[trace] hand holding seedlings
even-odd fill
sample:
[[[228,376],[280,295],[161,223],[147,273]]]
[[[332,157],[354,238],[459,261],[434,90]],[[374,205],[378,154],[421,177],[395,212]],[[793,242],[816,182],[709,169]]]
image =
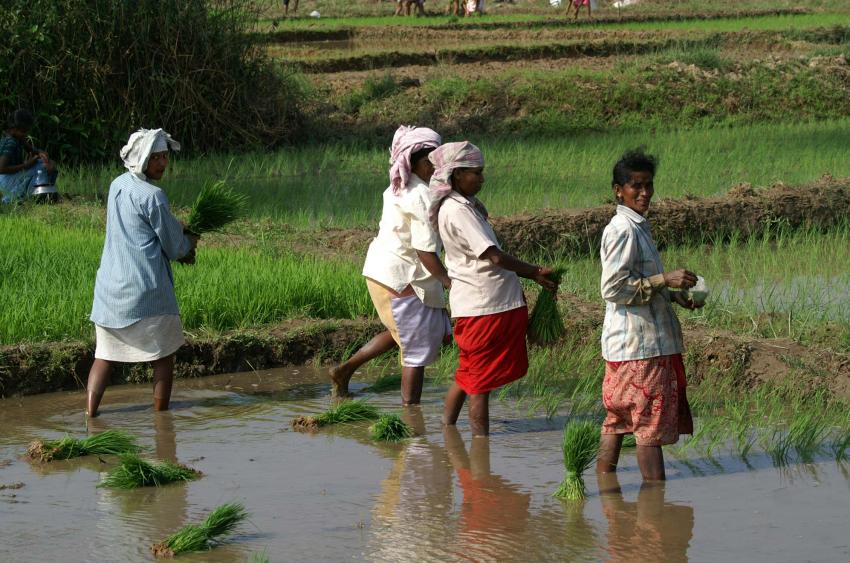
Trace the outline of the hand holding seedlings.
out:
[[[688,289],[697,284],[697,275],[685,269],[678,269],[672,271],[663,273],[665,283],[667,287],[677,289]]]
[[[531,342],[541,345],[549,344],[558,340],[565,332],[564,324],[557,306],[557,288],[565,271],[561,269],[554,270],[547,268],[540,268],[541,271],[548,270],[547,279],[555,284],[556,289],[552,292],[544,287],[540,292],[529,319],[528,336]]]
[[[538,267],[536,273],[531,278],[545,289],[555,294],[557,291],[561,276],[564,272],[547,267]]]

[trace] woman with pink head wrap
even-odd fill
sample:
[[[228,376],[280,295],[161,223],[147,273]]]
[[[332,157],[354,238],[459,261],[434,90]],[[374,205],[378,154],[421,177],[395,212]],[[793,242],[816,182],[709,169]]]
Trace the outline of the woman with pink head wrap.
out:
[[[347,361],[331,370],[334,393],[341,396],[348,394],[348,384],[355,370],[368,361],[398,345],[402,367],[402,404],[419,404],[425,368],[438,358],[441,345],[451,334],[451,327],[445,307],[444,290],[451,282],[438,256],[441,245],[436,229],[429,220],[429,212],[433,206],[432,195],[427,183],[433,172],[433,167],[427,156],[442,143],[439,134],[429,128],[402,126],[395,133],[390,151],[390,184],[383,194],[383,209],[378,234],[369,247],[363,271],[370,294],[379,316],[387,330],[376,336]]]
[[[475,145],[465,142],[443,144],[428,156],[436,169],[429,184],[436,204],[438,229],[445,248],[445,262],[451,282],[449,301],[455,324],[455,337],[460,353],[459,363],[454,382],[448,392],[444,408],[443,421],[445,425],[455,425],[466,396],[470,396],[469,411],[470,426],[474,435],[487,435],[489,431],[489,392],[526,375],[528,364],[525,337],[528,319],[527,307],[518,276],[532,279],[548,290],[557,291],[557,284],[547,277],[553,269],[526,263],[502,251],[483,205],[476,197],[483,185],[484,157]]]

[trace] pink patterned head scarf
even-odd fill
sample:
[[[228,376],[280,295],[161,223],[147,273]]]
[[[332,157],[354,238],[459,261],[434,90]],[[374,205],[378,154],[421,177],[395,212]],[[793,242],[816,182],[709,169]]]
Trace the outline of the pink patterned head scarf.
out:
[[[429,184],[433,205],[431,209],[431,222],[436,224],[436,215],[439,209],[440,203],[452,191],[451,176],[454,169],[461,168],[478,168],[484,166],[484,156],[478,147],[467,141],[461,142],[447,143],[439,147],[429,155],[429,160],[433,163],[435,170]]]
[[[441,136],[430,128],[401,125],[395,132],[390,152],[390,166],[389,174],[393,193],[398,194],[407,183],[411,173],[411,155],[423,149],[439,147],[442,141]]]

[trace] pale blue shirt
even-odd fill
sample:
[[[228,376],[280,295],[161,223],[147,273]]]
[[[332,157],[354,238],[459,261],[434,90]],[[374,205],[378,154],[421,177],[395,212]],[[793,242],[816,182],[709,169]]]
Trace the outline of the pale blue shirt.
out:
[[[183,227],[171,212],[165,193],[152,184],[128,172],[116,178],[111,184],[108,196],[106,234],[101,262],[96,279],[92,312],[90,318],[97,325],[108,328],[123,328],[146,318],[168,314],[179,314],[170,262],[186,256],[191,248],[191,241],[183,232]]]

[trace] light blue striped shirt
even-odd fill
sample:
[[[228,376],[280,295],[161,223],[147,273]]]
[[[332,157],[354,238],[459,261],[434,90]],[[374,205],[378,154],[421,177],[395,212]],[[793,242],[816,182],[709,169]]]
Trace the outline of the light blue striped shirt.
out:
[[[97,273],[91,319],[97,325],[109,328],[124,328],[142,319],[167,314],[179,314],[170,262],[186,256],[191,248],[191,242],[183,232],[183,227],[171,212],[165,193],[159,188],[127,172],[114,180],[110,187],[107,206],[106,234],[100,267]]]
[[[647,219],[626,206],[618,205],[616,214],[604,230],[601,247],[601,258],[603,270],[601,280],[601,293],[606,302],[606,312],[601,339],[602,355],[608,361],[628,361],[682,353],[682,335],[679,322],[672,307],[670,295],[663,278],[663,265],[650,231]]]

